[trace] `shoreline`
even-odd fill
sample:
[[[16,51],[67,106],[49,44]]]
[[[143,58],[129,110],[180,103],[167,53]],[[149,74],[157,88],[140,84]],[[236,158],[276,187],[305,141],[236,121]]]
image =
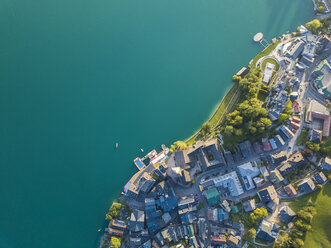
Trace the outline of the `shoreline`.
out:
[[[232,85],[226,92],[219,103],[216,106],[212,113],[208,119],[205,123],[209,123],[211,127],[214,131],[218,129],[223,122],[225,117],[227,113],[229,113],[238,102],[237,100],[241,99],[242,91],[239,87],[239,81],[233,80],[234,81]],[[249,62],[247,67],[248,71],[257,67],[258,62],[260,58],[265,57],[272,53],[282,41],[282,38],[280,38],[275,40],[267,46],[261,51]],[[134,178],[137,173],[139,173],[139,177],[143,174],[146,169],[152,165],[149,171],[153,170],[154,171],[158,170],[163,172],[161,174],[166,172],[159,169],[161,163],[150,163],[150,164],[138,169],[140,170],[133,176]],[[185,140],[185,143],[189,146],[194,145],[197,140],[196,139],[202,129],[200,127],[195,133]],[[122,203],[127,204],[127,199],[123,202],[118,199],[122,197],[116,197],[114,202]],[[169,153],[169,148],[166,154],[166,161],[169,159],[171,152]],[[151,161],[157,157],[159,157],[161,153],[151,156]],[[132,198],[128,195],[126,189],[121,193],[126,195],[126,198]],[[165,176],[157,178],[152,177],[157,181],[161,178],[165,181]],[[101,240],[106,236],[107,238],[107,233],[102,235]],[[195,185],[195,177],[191,182]],[[291,35],[294,35],[290,37],[295,37],[296,35],[294,32]],[[247,75],[243,73],[239,77],[241,80],[242,75]],[[99,247],[101,247],[103,242],[101,242]],[[239,75],[239,72],[236,74],[234,75]],[[165,170],[169,167],[165,167],[166,169],[162,169]],[[214,139],[216,136],[213,136]]]

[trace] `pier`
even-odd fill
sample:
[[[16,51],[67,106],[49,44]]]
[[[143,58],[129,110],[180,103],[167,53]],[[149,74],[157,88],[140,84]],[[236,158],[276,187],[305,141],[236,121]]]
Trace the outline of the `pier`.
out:
[[[256,36],[255,34],[253,38],[254,42],[259,43],[265,48],[270,44],[263,38],[263,33],[260,32],[256,34]]]

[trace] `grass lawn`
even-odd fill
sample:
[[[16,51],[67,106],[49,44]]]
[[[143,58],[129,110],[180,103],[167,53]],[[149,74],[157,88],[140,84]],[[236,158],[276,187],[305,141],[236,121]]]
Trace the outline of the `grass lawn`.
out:
[[[228,104],[229,105],[232,98],[236,93],[239,88],[239,84],[237,83],[235,83],[223,98],[221,102],[218,106],[217,108],[207,122],[208,122],[214,127],[218,125],[223,119],[225,117],[225,113],[227,109]],[[188,145],[192,145],[195,143],[195,139],[198,134],[199,131],[189,138],[186,142]]]
[[[261,58],[270,54],[277,46],[281,41],[276,41],[275,43],[271,44],[265,49],[256,56],[252,61],[252,66],[256,67],[256,62]]]
[[[262,70],[264,71],[265,68],[267,63],[275,64],[274,65],[274,71],[278,71],[279,67],[279,65],[277,61],[276,60],[276,59],[271,58],[267,58],[263,60],[262,65]]]
[[[295,211],[297,211],[304,207],[310,199],[314,204],[317,212],[313,219],[312,226],[312,230],[307,233],[304,242],[303,248],[331,248],[331,227],[330,229],[331,221],[331,184],[329,183],[324,186],[322,190],[319,190],[307,195],[298,198],[298,200],[290,204],[291,208]]]
[[[298,144],[296,145],[300,145],[299,146],[304,144],[307,139],[308,131],[308,129],[307,128],[303,128],[298,138],[296,143]]]
[[[269,93],[268,93],[264,91],[262,91],[260,90],[257,96],[257,99],[261,101],[261,102],[265,102],[266,99]]]

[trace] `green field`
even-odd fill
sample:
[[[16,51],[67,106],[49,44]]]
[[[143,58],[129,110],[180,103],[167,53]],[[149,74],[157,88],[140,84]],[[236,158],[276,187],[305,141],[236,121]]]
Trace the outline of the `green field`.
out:
[[[292,203],[291,206],[295,212],[304,207],[310,199],[314,204],[317,212],[313,219],[312,226],[312,230],[307,233],[304,242],[303,248],[331,248],[331,184],[329,183],[324,186],[322,190],[319,190],[307,195],[298,198],[298,201]]]
[[[277,46],[281,41],[277,40],[279,41],[274,42],[276,43],[271,44],[261,52],[253,59],[251,64],[252,66],[256,66],[257,61],[261,58],[270,54]]]
[[[207,122],[208,122],[214,127],[215,127],[221,122],[225,115],[224,114],[226,113],[228,105],[230,104],[232,99],[239,89],[239,84],[237,83],[235,83],[223,98],[217,108]],[[198,133],[200,130],[197,132],[189,138],[186,142],[188,145],[192,145],[195,143],[195,139],[198,134]]]
[[[269,63],[274,64],[274,71],[278,71],[279,67],[279,65],[276,59],[274,59],[269,57],[265,59],[264,59],[262,63],[262,70],[264,71],[266,64]]]

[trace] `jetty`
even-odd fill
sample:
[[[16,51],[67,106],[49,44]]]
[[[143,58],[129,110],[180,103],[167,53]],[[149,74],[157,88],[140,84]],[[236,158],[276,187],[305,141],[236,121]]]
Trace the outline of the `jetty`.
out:
[[[259,43],[265,48],[270,44],[264,39],[263,35],[264,34],[260,32],[256,34],[256,36],[255,34],[253,38],[254,42]]]

